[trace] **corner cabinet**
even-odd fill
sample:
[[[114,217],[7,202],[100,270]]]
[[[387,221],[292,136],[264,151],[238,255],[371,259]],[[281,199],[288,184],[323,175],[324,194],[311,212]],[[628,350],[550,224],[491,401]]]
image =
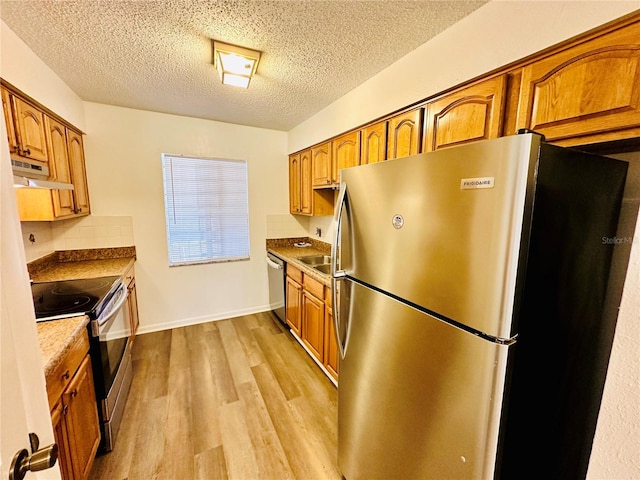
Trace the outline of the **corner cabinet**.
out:
[[[640,23],[633,23],[626,26],[563,50],[524,67],[522,73],[517,120],[517,128],[528,128],[545,135],[547,141],[562,145],[576,145],[640,137]]]
[[[73,341],[64,357],[58,366],[46,376],[47,391],[55,440],[59,448],[59,461],[63,480],[87,480],[100,442],[100,428],[90,358],[88,353],[89,347],[88,335],[85,329],[80,337]]]
[[[428,103],[425,122],[424,151],[426,152],[476,141],[499,137],[502,132],[502,121],[505,101],[506,87],[506,77],[502,75],[450,93]]]

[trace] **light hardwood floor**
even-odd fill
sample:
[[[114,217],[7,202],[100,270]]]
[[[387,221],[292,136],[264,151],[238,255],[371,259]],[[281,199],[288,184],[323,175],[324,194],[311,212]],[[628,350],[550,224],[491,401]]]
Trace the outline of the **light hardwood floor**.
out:
[[[337,393],[334,386],[270,312],[247,316],[137,336],[133,353],[134,377],[120,432],[113,451],[96,458],[89,480],[140,480],[163,479],[169,480],[260,479],[341,479],[336,467],[337,443]]]

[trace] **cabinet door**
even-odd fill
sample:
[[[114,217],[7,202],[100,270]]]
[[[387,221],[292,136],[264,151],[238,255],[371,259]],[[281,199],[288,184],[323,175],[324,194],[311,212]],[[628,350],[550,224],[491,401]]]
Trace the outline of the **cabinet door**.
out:
[[[432,151],[448,147],[491,138],[497,138],[501,133],[505,94],[506,76],[499,76],[448,94],[432,102],[427,106],[424,151]]]
[[[311,149],[312,165],[313,178],[312,181],[313,187],[325,187],[330,185],[332,181],[331,178],[332,171],[331,170],[331,142],[327,142]]]
[[[302,286],[290,277],[287,277],[286,282],[286,321],[287,323],[299,338],[301,334],[301,323],[302,313],[301,309],[302,297]]]
[[[388,120],[387,159],[391,159],[400,158],[420,153],[422,123],[423,109],[419,108],[396,116]]]
[[[20,152],[19,150],[18,154],[46,164],[48,161],[44,119],[44,115],[39,109],[17,97],[11,96],[15,122],[15,126]]]
[[[300,213],[301,209],[300,202],[301,198],[300,179],[300,154],[289,155],[289,190],[290,212],[293,213]]]
[[[324,365],[332,376],[337,380],[338,374],[338,347],[335,332],[332,309],[327,306],[325,314],[325,336],[324,340],[325,344],[324,353]]]
[[[521,90],[517,128],[528,128],[544,134],[548,141],[565,145],[592,143],[640,136],[640,23],[635,23],[557,53],[525,67],[522,72]]]
[[[324,356],[324,302],[304,290],[302,294],[302,328],[300,337],[307,347],[310,349],[320,362],[323,362]]]
[[[363,128],[361,131],[361,155],[360,162],[362,165],[384,161],[386,158],[387,136],[387,122],[385,121]]]
[[[50,176],[53,180],[64,183],[72,183],[67,146],[67,140],[66,127],[60,123],[46,116],[45,119],[49,157]],[[72,190],[53,190],[54,211],[56,218],[75,214],[75,206]]]
[[[51,412],[51,416],[55,442],[58,446],[58,462],[61,472],[62,480],[73,480],[71,469],[71,460],[68,449],[68,438],[65,419],[67,410],[68,407],[63,406],[63,402],[58,402],[58,403]]]
[[[17,140],[11,108],[10,93],[2,87],[1,92],[3,109],[7,131],[8,140],[10,153],[12,154],[18,151],[17,144]]]
[[[301,206],[300,213],[311,215],[313,212],[313,206],[312,199],[313,201],[312,175],[311,166],[312,168],[311,159],[311,150],[309,149],[300,153],[300,168],[301,176],[300,180],[301,196]]]
[[[73,193],[75,204],[75,213],[79,213],[86,214],[90,213],[90,208],[88,191],[85,167],[85,162],[82,136],[74,131],[67,129],[67,143],[71,176],[74,187]]]
[[[128,294],[127,305],[129,314],[131,329],[131,341],[133,344],[137,330],[139,326],[139,318],[137,297],[137,293],[135,279],[134,277],[128,284]]]
[[[96,401],[92,376],[90,358],[87,354],[84,359],[62,397],[62,403],[68,407],[66,418],[66,423],[68,436],[69,454],[71,458],[74,479],[87,479],[100,441],[100,432]]]
[[[332,141],[332,170],[332,180],[335,184],[339,183],[339,173],[342,169],[360,165],[360,131],[354,131],[341,136]]]

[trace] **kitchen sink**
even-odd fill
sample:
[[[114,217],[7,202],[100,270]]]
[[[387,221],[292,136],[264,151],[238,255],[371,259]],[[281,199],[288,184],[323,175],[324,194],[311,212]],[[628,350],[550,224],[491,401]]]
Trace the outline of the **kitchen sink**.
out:
[[[313,266],[326,264],[330,264],[331,260],[331,255],[311,255],[309,256],[299,257],[298,260],[306,264],[306,265]]]
[[[331,265],[329,264],[321,264],[319,265],[315,265],[313,268],[318,271],[325,274],[330,274],[331,270]]]

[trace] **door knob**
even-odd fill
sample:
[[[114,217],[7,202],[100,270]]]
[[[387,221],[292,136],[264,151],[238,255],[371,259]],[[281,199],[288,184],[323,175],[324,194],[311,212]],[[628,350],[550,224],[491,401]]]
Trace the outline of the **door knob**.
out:
[[[56,443],[43,448],[39,450],[39,440],[36,434],[30,433],[29,435],[32,451],[31,455],[25,448],[16,453],[12,461],[9,473],[9,480],[22,480],[28,471],[41,471],[53,467],[57,461],[58,455],[58,447]]]

